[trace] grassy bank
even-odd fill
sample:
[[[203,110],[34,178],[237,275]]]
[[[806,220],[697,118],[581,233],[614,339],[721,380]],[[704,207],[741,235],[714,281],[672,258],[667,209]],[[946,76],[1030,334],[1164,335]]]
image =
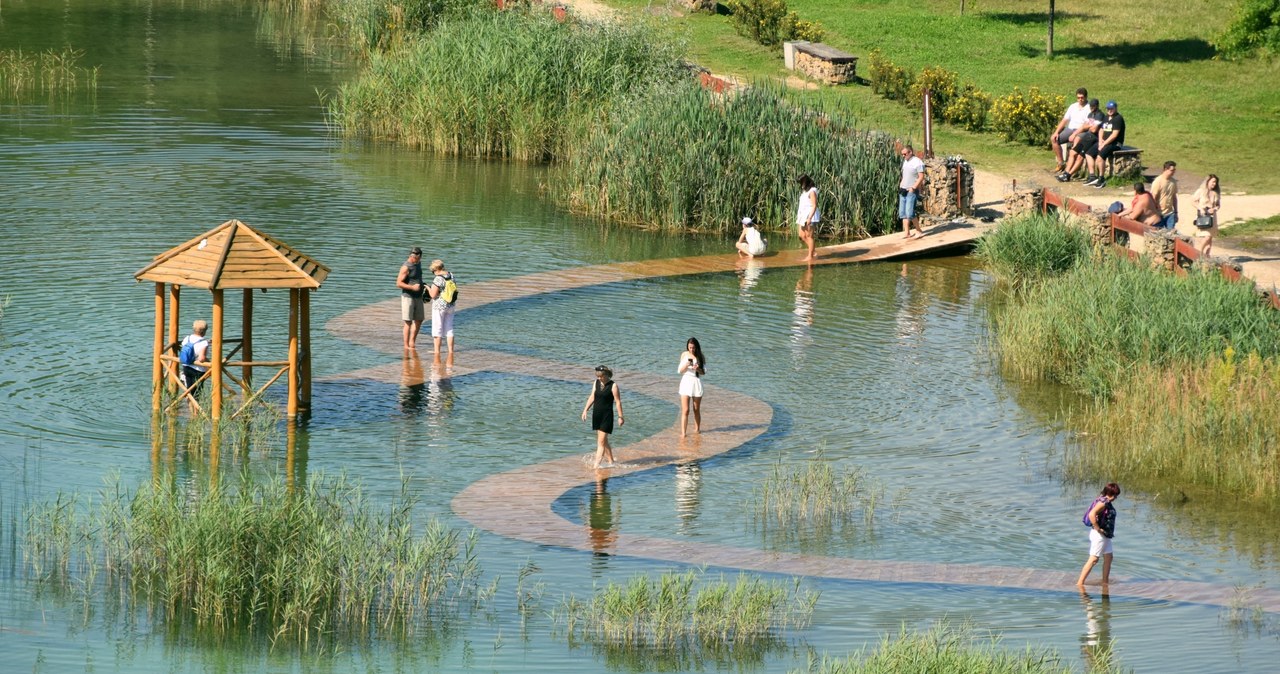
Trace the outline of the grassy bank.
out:
[[[226,488],[192,489],[169,482],[140,488],[136,493],[110,486],[92,501],[69,496],[27,508],[23,553],[30,572],[40,585],[84,602],[86,611],[102,601],[112,614],[138,615],[142,613],[171,630],[186,630],[215,640],[250,634],[297,644],[322,644],[333,638],[362,640],[377,635],[410,635],[430,621],[442,619],[473,592],[478,571],[470,539],[433,521],[423,526],[414,521],[414,500],[404,492],[385,511],[369,505],[359,489],[341,480],[314,479],[304,487],[290,488],[280,479],[266,485],[242,484]]]
[[[958,3],[942,0],[905,4],[873,0],[791,0],[787,4],[803,18],[821,22],[828,32],[824,42],[863,57],[877,47],[893,62],[917,71],[927,66],[943,66],[995,96],[1007,93],[1015,86],[1071,95],[1081,85],[1101,100],[1116,99],[1128,123],[1128,143],[1144,148],[1149,166],[1172,158],[1191,173],[1216,173],[1233,186],[1253,192],[1280,192],[1280,176],[1238,162],[1240,156],[1270,156],[1280,152],[1280,136],[1272,131],[1280,101],[1280,88],[1259,84],[1280,79],[1280,60],[1216,61],[1206,38],[1225,26],[1231,15],[1220,3],[1198,0],[1176,3],[1156,13],[1136,11],[1127,4],[1060,7],[1055,25],[1055,58],[1044,56],[1047,7],[1009,0],[975,3],[960,17]],[[692,59],[716,71],[753,77],[785,77],[779,49],[761,47],[736,34],[728,17],[691,14],[667,20],[670,30],[687,39]],[[1050,163],[1048,151],[1002,141],[990,133],[978,134],[941,126],[936,132],[935,149],[946,154],[962,154],[983,168],[1019,178]],[[919,114],[874,96],[866,86],[837,87],[828,94],[852,100],[871,127],[920,137]],[[652,4],[640,0],[604,0],[609,5],[637,12]]]
[[[811,174],[821,191],[819,234],[847,238],[886,233],[892,229],[899,170],[892,137],[858,128],[847,110],[816,108],[788,103],[774,86],[753,87],[729,98],[708,93],[690,79],[668,87],[659,87],[619,110],[604,124],[594,127],[583,141],[575,142],[553,185],[553,191],[575,210],[619,220],[671,228],[737,233],[742,216],[754,217],[764,229],[787,230],[794,221],[800,174]]]
[[[657,39],[642,25],[557,23],[548,12],[479,9],[434,20],[425,32],[408,32],[391,49],[369,51],[369,67],[352,82],[343,85],[329,106],[332,121],[347,134],[392,140],[442,154],[544,161],[563,157],[572,138],[608,118],[632,91],[690,76],[681,66],[679,45],[667,39]]]

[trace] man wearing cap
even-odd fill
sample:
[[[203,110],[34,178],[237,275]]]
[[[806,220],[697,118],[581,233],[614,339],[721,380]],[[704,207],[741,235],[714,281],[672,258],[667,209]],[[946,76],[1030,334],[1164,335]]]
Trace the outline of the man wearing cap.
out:
[[[1069,106],[1057,126],[1051,134],[1050,141],[1057,161],[1055,173],[1059,173],[1066,169],[1067,153],[1070,144],[1070,136],[1083,125],[1088,116],[1089,110],[1087,103],[1088,95],[1086,88],[1082,87],[1076,90],[1076,102]]]
[[[414,246],[406,261],[400,268],[397,278],[397,286],[401,291],[401,303],[403,326],[403,348],[413,350],[416,346],[416,339],[425,318],[421,264],[421,248]]]
[[[754,227],[753,220],[749,217],[744,217],[741,222],[742,226],[742,231],[736,245],[736,247],[740,256],[744,255],[749,258],[755,257],[764,253],[766,248],[766,242],[762,237],[758,230]]]
[[[1092,185],[1096,188],[1101,188],[1105,186],[1104,169],[1114,152],[1123,146],[1125,139],[1125,122],[1118,110],[1116,101],[1112,100],[1106,104],[1106,117],[1101,126],[1099,137],[1095,171],[1097,177]]]

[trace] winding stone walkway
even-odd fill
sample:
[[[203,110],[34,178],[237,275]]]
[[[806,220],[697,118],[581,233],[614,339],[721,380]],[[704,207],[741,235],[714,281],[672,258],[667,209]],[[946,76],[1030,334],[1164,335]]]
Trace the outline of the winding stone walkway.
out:
[[[768,430],[774,416],[771,407],[760,399],[706,384],[706,395],[717,402],[704,416],[703,433],[681,440],[675,425],[614,452],[621,465],[608,471],[592,471],[580,453],[495,474],[467,486],[451,503],[456,514],[480,528],[509,538],[562,548],[691,564],[834,579],[1075,592],[1075,559],[1069,571],[962,564],[864,560],[771,551],[598,530],[565,519],[552,511],[554,502],[570,490],[599,480],[707,458],[737,448]],[[465,284],[459,310],[532,295],[643,278],[731,271],[744,264],[735,254],[601,265]],[[1255,589],[1242,598],[1233,586],[1189,581],[1115,578],[1109,589],[1110,595],[1226,606],[1241,603],[1280,613],[1280,591]],[[972,225],[955,224],[935,231],[923,239],[905,240],[897,235],[820,248],[818,265],[909,257],[969,243],[982,232]],[[454,366],[427,368],[425,377],[457,377],[484,370],[584,383],[591,376],[569,364],[486,350],[461,350]],[[398,298],[350,311],[331,320],[326,327],[334,335],[391,355],[401,355]],[[615,378],[626,384],[624,394],[643,394],[678,405],[675,376],[618,371]],[[406,385],[423,381],[406,381],[402,363],[396,362],[328,378],[335,380],[366,379]],[[800,266],[801,251],[787,251],[757,259],[765,267]]]

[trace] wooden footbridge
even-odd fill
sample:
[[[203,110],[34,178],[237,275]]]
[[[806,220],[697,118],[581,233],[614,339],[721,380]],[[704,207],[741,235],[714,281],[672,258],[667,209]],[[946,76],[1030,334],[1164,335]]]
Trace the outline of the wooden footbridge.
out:
[[[694,462],[732,450],[764,433],[773,421],[773,409],[763,400],[708,384],[706,393],[718,401],[713,411],[703,416],[703,432],[682,440],[675,425],[614,452],[621,464],[607,470],[591,470],[583,453],[493,474],[466,487],[451,503],[456,514],[480,528],[510,538],[572,550],[784,574],[849,580],[1010,588],[1075,593],[1076,559],[1064,570],[884,560],[865,560],[764,550],[603,530],[565,519],[552,509],[555,501],[574,488],[594,484],[600,489],[606,479],[672,465]],[[736,270],[744,264],[735,254],[589,266],[468,284],[459,309],[550,292],[635,279]],[[979,224],[958,222],[933,228],[925,237],[906,239],[900,234],[821,248],[814,265],[904,259],[969,246],[986,228]],[[420,374],[418,379],[459,377],[481,371],[510,373],[557,381],[587,381],[592,374],[576,365],[487,350],[467,350],[459,357],[461,364],[438,364]],[[403,356],[399,329],[399,298],[353,310],[330,321],[326,327],[337,336],[392,355]],[[1143,580],[1115,577],[1108,592],[1118,596],[1230,606],[1242,599],[1232,585],[1174,580]],[[617,372],[630,391],[679,405],[672,377],[643,372]],[[419,384],[405,379],[408,370],[398,361],[329,378],[335,380],[365,379],[397,384]],[[790,250],[752,260],[768,267],[801,266],[803,251]],[[1266,611],[1280,612],[1280,590],[1257,589],[1246,600]]]

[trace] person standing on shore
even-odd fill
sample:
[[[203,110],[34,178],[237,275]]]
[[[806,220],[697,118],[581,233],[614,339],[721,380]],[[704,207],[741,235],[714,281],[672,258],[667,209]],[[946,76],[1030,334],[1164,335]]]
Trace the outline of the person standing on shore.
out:
[[[423,296],[424,287],[422,282],[421,265],[421,249],[415,246],[411,250],[408,258],[399,271],[396,284],[401,291],[401,309],[403,324],[403,349],[412,349],[416,348],[416,340],[425,316]]]
[[[1090,545],[1089,557],[1083,567],[1077,582],[1077,586],[1083,587],[1091,571],[1101,557],[1103,562],[1102,573],[1102,586],[1109,584],[1113,555],[1112,540],[1115,532],[1116,510],[1113,503],[1120,493],[1120,487],[1115,482],[1106,484],[1099,496],[1091,504],[1083,519],[1084,525],[1091,527],[1089,535]]]
[[[1209,256],[1214,238],[1218,231],[1218,213],[1220,205],[1220,190],[1218,177],[1210,173],[1194,194],[1193,199],[1195,203],[1198,216],[1205,216],[1209,217],[1210,227],[1200,228],[1200,217],[1197,218],[1198,234],[1204,235],[1205,239],[1199,248],[1202,256]]]
[[[435,358],[438,360],[441,354],[441,342],[442,338],[446,339],[448,356],[451,362],[454,352],[454,335],[453,322],[455,297],[448,297],[444,291],[449,281],[453,280],[453,276],[444,266],[442,260],[436,259],[430,263],[430,269],[433,274],[432,283],[428,285],[428,291],[432,300],[432,314],[431,333],[433,338]]]
[[[800,176],[798,180],[802,190],[799,200],[796,221],[800,239],[807,245],[807,256],[800,261],[812,261],[816,258],[815,251],[815,226],[820,220],[820,214],[817,200],[818,190],[808,174]]]
[[[1153,180],[1150,191],[1156,202],[1160,212],[1161,220],[1159,227],[1170,231],[1175,231],[1178,220],[1178,206],[1177,197],[1178,185],[1175,178],[1176,168],[1176,161],[1165,161],[1161,174]]]
[[[615,408],[619,427],[624,424],[624,420],[620,389],[616,383],[612,381],[612,370],[606,366],[600,365],[595,368],[595,380],[581,415],[582,420],[586,421],[589,410],[592,414],[592,428],[597,434],[597,445],[593,468],[612,467],[615,461],[609,441],[609,437],[613,430]]]
[[[903,163],[902,168],[902,176],[899,187],[899,216],[902,220],[904,238],[912,238],[911,227],[915,227],[918,236],[923,236],[924,232],[918,223],[915,212],[918,198],[918,191],[924,180],[924,162],[916,156],[912,145],[906,145],[902,150]]]

